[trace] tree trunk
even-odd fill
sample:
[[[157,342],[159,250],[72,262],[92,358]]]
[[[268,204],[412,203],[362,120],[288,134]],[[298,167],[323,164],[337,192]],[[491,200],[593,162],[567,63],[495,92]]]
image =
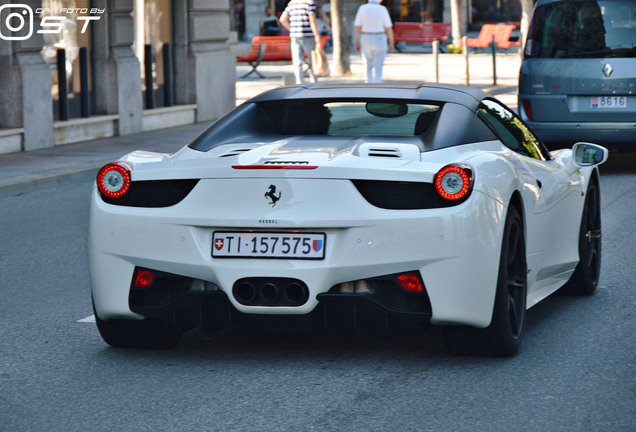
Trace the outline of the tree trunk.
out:
[[[524,49],[528,31],[529,27],[530,19],[532,15],[533,9],[533,0],[520,0],[522,9],[521,16],[520,30],[521,34],[521,48],[520,52],[523,57],[523,49]]]
[[[331,8],[332,35],[333,41],[333,48],[332,75],[337,76],[351,75],[350,60],[350,35],[346,15],[346,0],[330,0]]]
[[[465,12],[463,6],[463,0],[451,0],[450,4],[451,8],[452,39],[452,42],[455,47],[461,47],[462,42],[462,38],[464,35],[466,20]]]

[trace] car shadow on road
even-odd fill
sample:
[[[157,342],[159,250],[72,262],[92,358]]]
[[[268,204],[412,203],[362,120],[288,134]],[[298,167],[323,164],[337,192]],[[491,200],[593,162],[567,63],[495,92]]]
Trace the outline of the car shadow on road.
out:
[[[443,341],[441,327],[429,325],[393,334],[374,332],[364,336],[350,335],[335,336],[315,331],[270,331],[254,328],[235,331],[228,329],[209,335],[197,329],[184,334],[180,343],[173,349],[164,351],[119,349],[105,348],[102,354],[111,357],[135,359],[143,358],[191,363],[228,362],[239,363],[252,361],[256,358],[265,362],[284,362],[321,361],[329,363],[335,359],[372,359],[399,358],[408,361],[463,359],[468,360],[457,360],[458,364],[478,362],[492,362],[494,359],[471,357],[453,357],[447,350]],[[563,323],[565,317],[567,322],[583,313],[581,309],[594,308],[593,297],[575,297],[555,294],[527,311],[524,338],[517,357],[531,355],[533,349],[549,343],[545,338],[558,338],[558,333],[567,332],[567,325]]]
[[[269,357],[273,360],[277,358],[289,358],[290,354],[296,358],[337,355],[342,354],[353,355],[382,356],[388,352],[404,355],[415,354],[433,356],[447,354],[438,328],[428,327],[421,329],[414,329],[413,333],[393,335],[375,333],[363,336],[355,335],[332,336],[319,332],[274,331],[248,330],[236,332],[225,330],[210,336],[195,331],[185,335],[177,350],[190,355],[196,352],[206,356],[212,352],[227,355]]]

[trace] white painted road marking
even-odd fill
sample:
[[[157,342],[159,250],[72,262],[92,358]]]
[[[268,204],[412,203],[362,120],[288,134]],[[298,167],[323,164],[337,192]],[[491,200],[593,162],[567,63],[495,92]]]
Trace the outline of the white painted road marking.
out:
[[[95,316],[93,315],[86,317],[82,319],[75,321],[78,323],[95,323]]]

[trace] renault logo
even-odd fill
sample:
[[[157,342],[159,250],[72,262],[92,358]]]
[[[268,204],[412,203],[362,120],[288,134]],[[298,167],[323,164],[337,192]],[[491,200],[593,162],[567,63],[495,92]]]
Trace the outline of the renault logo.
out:
[[[613,70],[612,66],[608,63],[607,63],[603,66],[602,70],[603,74],[607,77],[610,77],[613,71]]]

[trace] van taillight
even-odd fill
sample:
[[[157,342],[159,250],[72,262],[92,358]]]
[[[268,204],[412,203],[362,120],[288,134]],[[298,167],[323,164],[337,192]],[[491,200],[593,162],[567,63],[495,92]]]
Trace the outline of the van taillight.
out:
[[[528,38],[526,42],[526,44],[524,52],[524,57],[527,58],[532,56],[533,39],[532,38]]]
[[[522,103],[524,111],[529,121],[533,121],[533,115],[532,111],[531,102],[530,100],[522,100]]]

